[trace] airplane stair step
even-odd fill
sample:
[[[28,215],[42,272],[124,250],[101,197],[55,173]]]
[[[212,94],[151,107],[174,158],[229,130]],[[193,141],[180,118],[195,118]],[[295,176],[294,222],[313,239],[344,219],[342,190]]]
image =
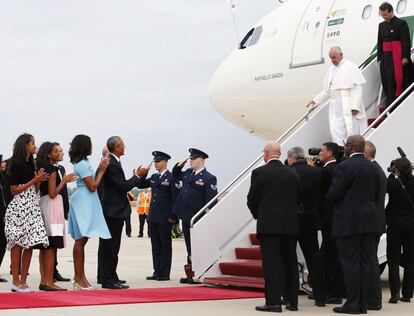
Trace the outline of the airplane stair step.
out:
[[[250,248],[237,248],[235,249],[236,257],[237,259],[254,260],[260,260],[262,259],[261,256],[260,248],[258,247],[252,247]]]
[[[257,260],[258,261],[235,262],[224,262],[218,264],[222,273],[226,275],[241,276],[263,278],[262,262]]]
[[[255,233],[251,233],[250,236],[250,240],[253,246],[254,245],[260,245],[260,244]]]
[[[373,127],[376,128],[386,119],[386,115],[382,117]],[[369,118],[368,121],[368,126],[369,126],[377,119],[375,118]],[[384,112],[386,108],[384,106],[380,106],[379,109],[379,113],[382,114]]]
[[[205,279],[204,282],[206,284],[220,286],[235,286],[239,287],[256,288],[264,289],[265,285],[264,280],[263,278],[247,278],[239,277],[241,278],[233,277],[211,277]]]

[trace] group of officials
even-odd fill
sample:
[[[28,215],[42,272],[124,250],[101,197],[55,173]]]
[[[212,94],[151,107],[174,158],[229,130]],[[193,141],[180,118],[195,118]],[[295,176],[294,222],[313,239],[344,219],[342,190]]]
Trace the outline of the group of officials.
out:
[[[394,169],[388,180],[383,170],[375,161],[376,147],[361,136],[368,126],[363,101],[363,86],[366,82],[359,67],[344,58],[341,47],[332,47],[328,53],[332,63],[325,77],[322,90],[307,106],[317,106],[329,100],[329,125],[332,142],[324,143],[319,152],[321,167],[317,167],[314,160],[305,159],[304,150],[300,147],[291,148],[287,153],[286,167],[280,160],[281,150],[279,143],[270,142],[265,146],[263,158],[266,164],[253,171],[247,204],[257,222],[257,233],[261,249],[265,282],[265,305],[255,307],[259,311],[281,312],[283,302],[290,311],[298,311],[298,266],[296,248],[298,242],[303,253],[309,273],[309,282],[312,287],[315,305],[321,307],[327,304],[342,304],[342,299],[346,298],[345,304],[332,310],[337,313],[356,314],[382,309],[382,296],[377,252],[381,234],[387,231],[387,257],[391,295],[389,303],[409,302],[413,296],[414,280],[414,181],[410,160],[404,158],[396,159]],[[396,17],[391,4],[384,2],[379,8],[381,16],[386,20],[379,25],[377,59],[380,64],[381,79],[388,107],[413,83],[414,71],[411,59],[411,43],[408,25],[405,21]],[[405,267],[401,298],[399,269],[400,264]],[[339,162],[340,147],[344,145],[346,160]],[[389,202],[385,211],[385,194],[389,193]],[[322,233],[322,244],[318,240],[318,231]],[[390,113],[396,105],[387,109]]]

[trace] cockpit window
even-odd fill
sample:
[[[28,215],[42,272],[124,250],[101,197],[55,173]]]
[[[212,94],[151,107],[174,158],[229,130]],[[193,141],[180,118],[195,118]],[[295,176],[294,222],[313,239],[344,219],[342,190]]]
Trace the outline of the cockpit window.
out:
[[[249,46],[253,46],[253,45],[257,44],[261,36],[263,28],[261,27],[263,26],[259,26],[255,28],[250,30],[246,35],[241,42],[239,46],[239,49],[244,49]]]

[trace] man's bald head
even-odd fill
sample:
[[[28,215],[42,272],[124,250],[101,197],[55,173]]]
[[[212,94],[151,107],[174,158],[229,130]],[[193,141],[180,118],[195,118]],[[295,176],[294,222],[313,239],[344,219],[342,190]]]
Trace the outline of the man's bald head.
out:
[[[338,46],[333,46],[329,51],[329,56],[333,65],[338,66],[340,62],[341,62],[343,58],[343,54],[342,49]]]
[[[372,141],[367,140],[366,142],[365,140],[365,146],[364,153],[365,157],[369,160],[374,160],[376,155],[376,148]]]
[[[279,143],[273,141],[267,143],[264,148],[264,156],[263,158],[265,162],[269,161],[269,160],[274,158],[278,159],[280,157],[281,153],[281,148]]]
[[[351,135],[353,136],[349,136],[346,143],[346,150],[348,155],[352,154],[353,153],[364,153],[365,147],[365,140],[363,136],[359,135]]]

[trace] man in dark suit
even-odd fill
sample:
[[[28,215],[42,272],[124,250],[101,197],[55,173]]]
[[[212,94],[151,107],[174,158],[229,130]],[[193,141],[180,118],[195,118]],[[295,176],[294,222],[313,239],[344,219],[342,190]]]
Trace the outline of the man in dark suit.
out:
[[[298,310],[298,288],[299,280],[296,249],[299,226],[298,218],[299,206],[300,183],[299,176],[290,168],[283,165],[279,158],[281,154],[280,145],[274,142],[270,142],[265,146],[263,158],[266,164],[256,169],[252,172],[250,189],[247,198],[247,204],[253,216],[257,221],[257,234],[260,244],[265,282],[265,306],[256,306],[257,311],[281,312],[281,302],[282,288],[285,288],[285,298],[288,303],[286,308],[293,311]],[[282,277],[282,270],[285,276]]]
[[[309,279],[313,292],[313,296],[315,300],[315,305],[321,307],[325,306],[325,297],[322,297],[321,289],[322,277],[322,268],[319,248],[318,233],[320,226],[317,210],[317,204],[321,178],[321,170],[308,165],[305,156],[304,148],[298,147],[294,147],[288,150],[287,157],[288,164],[299,176],[300,181],[299,222],[299,236],[298,241],[304,256],[309,273]]]
[[[367,312],[367,289],[369,282],[370,269],[376,260],[376,237],[380,230],[380,220],[377,210],[376,205],[380,189],[378,168],[364,157],[365,141],[361,135],[354,135],[347,138],[346,149],[349,158],[337,166],[331,188],[326,197],[334,203],[333,210],[332,235],[335,239],[337,244],[339,257],[344,275],[346,294],[347,299],[343,306],[333,308],[334,312],[352,314]]]
[[[178,218],[182,220],[182,225],[187,251],[187,264],[185,267],[187,277],[179,279],[181,283],[192,283],[194,282],[191,276],[191,251],[190,228],[191,218],[211,200],[217,195],[217,180],[215,176],[206,170],[204,165],[205,161],[209,156],[204,152],[194,148],[190,148],[190,168],[182,172],[182,170],[188,159],[176,164],[172,170],[174,184],[179,191],[176,201],[173,206],[171,222],[174,222]]]
[[[8,205],[12,198],[10,192],[9,184],[8,183],[6,173],[6,167],[7,165],[5,161],[2,161],[2,158],[0,158],[0,266],[1,266],[6,250],[7,242],[4,229],[5,229],[4,219],[6,210]],[[7,282],[6,279],[0,276],[0,282]]]
[[[332,228],[332,204],[326,199],[326,195],[330,189],[335,170],[338,163],[336,159],[339,155],[339,147],[336,143],[328,142],[322,145],[319,157],[322,164],[321,175],[321,182],[318,197],[317,206],[321,225],[322,241],[320,251],[322,266],[322,272],[321,295],[322,299],[328,304],[341,304],[344,288],[343,275],[338,256],[336,244],[331,234]],[[315,160],[308,160],[308,164],[315,165]]]
[[[62,197],[64,209],[64,217],[67,221],[68,217],[69,207],[69,203],[67,186],[66,183],[60,192],[60,194]],[[55,281],[66,282],[70,282],[70,278],[66,278],[61,275],[57,268],[58,264],[57,255],[57,251],[56,249],[55,256],[54,282]],[[62,165],[57,164],[56,166],[58,170],[56,181],[56,187],[61,181],[66,173],[65,167]],[[59,145],[58,144],[59,150],[59,161],[63,161],[64,153],[63,148]]]
[[[386,232],[385,198],[387,190],[387,177],[385,173],[382,168],[375,159],[376,155],[376,148],[374,144],[370,141],[366,141],[364,153],[365,157],[370,161],[378,168],[378,172],[380,176],[380,190],[377,201],[377,212],[380,219],[380,231],[376,237],[376,247],[375,252],[378,253],[378,247],[382,234]],[[375,263],[371,268],[370,278],[369,282],[367,302],[370,309],[380,310],[382,307],[382,293],[380,277],[379,265],[378,258]]]
[[[125,280],[120,280],[116,271],[118,263],[118,255],[120,248],[123,225],[125,219],[131,211],[130,204],[127,197],[127,193],[133,188],[138,186],[140,178],[147,174],[149,169],[141,167],[137,169],[133,177],[127,180],[121,165],[120,157],[124,155],[125,146],[121,137],[117,136],[108,138],[107,147],[110,153],[110,163],[103,178],[103,190],[104,194],[102,202],[102,206],[106,222],[112,238],[99,240],[98,260],[99,281],[102,285],[102,288],[117,289],[124,289],[129,288]]]
[[[170,274],[172,258],[172,224],[169,220],[171,217],[172,208],[175,198],[174,184],[172,174],[167,168],[168,160],[171,159],[170,155],[160,151],[155,151],[151,154],[154,156],[154,165],[157,172],[152,175],[149,179],[144,180],[139,184],[138,188],[146,188],[151,187],[151,201],[147,220],[149,227],[149,233],[151,240],[152,250],[153,266],[154,270],[153,275],[146,278],[148,280],[166,281],[170,280]]]

